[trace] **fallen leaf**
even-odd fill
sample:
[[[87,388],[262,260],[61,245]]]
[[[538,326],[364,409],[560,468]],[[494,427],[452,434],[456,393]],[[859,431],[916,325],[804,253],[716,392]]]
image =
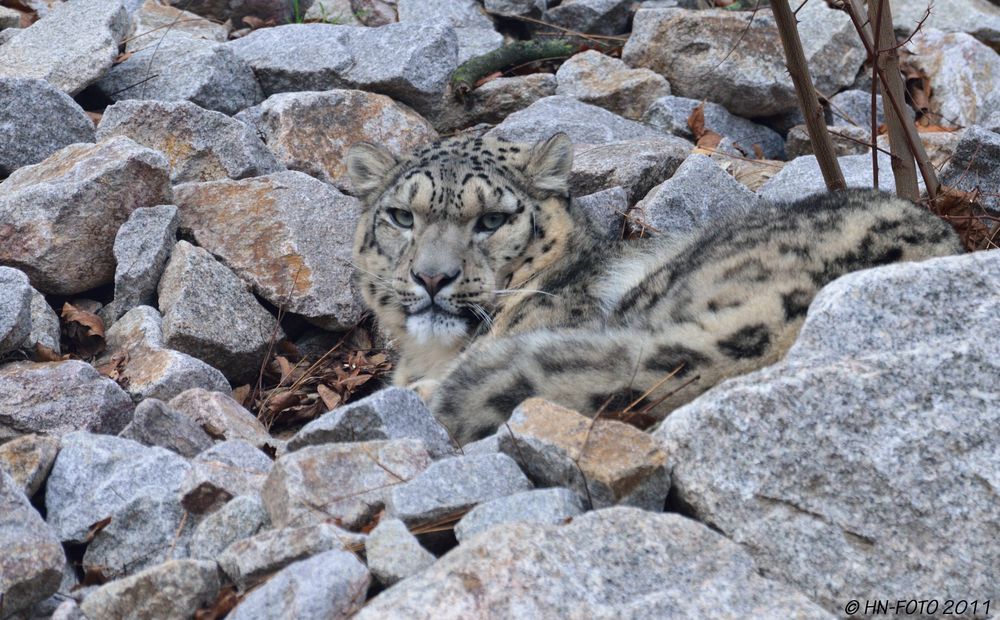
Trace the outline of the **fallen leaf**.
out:
[[[700,138],[706,133],[704,113],[704,101],[692,110],[687,120],[687,124],[697,142]]]
[[[88,529],[84,542],[87,543],[91,542],[95,536],[112,522],[112,517],[109,516],[92,524]]]
[[[242,406],[246,406],[248,397],[250,396],[251,390],[251,386],[247,384],[235,388],[232,393],[232,398]]]
[[[70,359],[69,354],[61,355],[57,353],[52,349],[40,343],[35,343],[34,350],[34,360],[38,362],[47,362],[64,361]]]
[[[92,357],[103,351],[105,347],[105,328],[103,320],[95,313],[83,310],[67,302],[65,302],[61,314],[63,332],[71,346],[72,350],[82,357]]]
[[[341,396],[323,384],[321,383],[316,385],[317,392],[327,409],[331,410],[337,407],[341,401]]]
[[[209,607],[200,609],[194,613],[195,620],[217,620],[226,616],[241,600],[234,586],[230,585],[221,589],[216,599]]]

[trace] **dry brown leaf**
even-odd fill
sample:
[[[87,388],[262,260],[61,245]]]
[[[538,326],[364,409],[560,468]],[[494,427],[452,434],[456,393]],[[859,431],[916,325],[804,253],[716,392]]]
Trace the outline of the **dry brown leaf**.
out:
[[[692,110],[687,120],[687,124],[697,142],[706,133],[704,113],[704,101]]]
[[[85,569],[83,578],[80,583],[72,587],[71,591],[90,586],[100,586],[110,581],[103,571],[103,567],[97,566],[87,566]]]
[[[710,150],[716,149],[719,145],[722,139],[722,135],[710,130],[706,130],[698,139],[696,145],[697,147]]]
[[[113,65],[121,64],[130,58],[134,53],[134,51],[130,51],[121,54],[116,57],[113,62]]]
[[[756,159],[766,159],[765,154],[760,145],[755,142],[752,146]]]
[[[480,78],[475,84],[475,88],[478,88],[484,84],[499,78],[503,77],[503,72],[498,71]]]
[[[251,390],[251,386],[247,384],[235,388],[232,393],[232,398],[242,406],[246,406],[248,397],[250,396]]]
[[[340,404],[342,399],[340,395],[321,383],[318,383],[316,387],[317,392],[327,409],[331,410],[335,408]]]
[[[52,349],[40,343],[35,343],[33,356],[35,361],[40,362],[49,362],[64,361],[70,359],[70,355],[61,355],[57,353]]]
[[[974,250],[985,249],[991,234],[990,230],[980,217],[975,208],[978,202],[976,193],[963,191],[955,188],[941,186],[938,196],[930,205],[931,211],[941,217],[955,228],[967,250]]]
[[[92,541],[96,535],[112,522],[112,517],[109,516],[92,524],[89,528],[85,538],[84,543],[88,543]]]
[[[103,320],[95,313],[83,310],[67,302],[63,306],[61,315],[63,331],[73,351],[82,357],[91,357],[103,351],[105,347],[105,329]]]
[[[210,607],[197,610],[194,616],[195,620],[217,620],[226,616],[241,601],[241,597],[238,595],[234,586],[230,585],[221,589],[216,599]]]

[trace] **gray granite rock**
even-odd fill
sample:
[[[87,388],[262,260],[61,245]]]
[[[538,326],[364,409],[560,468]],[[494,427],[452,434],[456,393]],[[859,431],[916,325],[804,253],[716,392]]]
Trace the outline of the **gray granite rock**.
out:
[[[132,23],[132,33],[126,44],[126,51],[131,51],[155,44],[157,37],[163,35],[165,29],[175,32],[180,32],[194,37],[217,42],[224,42],[228,39],[229,27],[221,23],[216,23],[187,10],[181,10],[167,4],[162,4],[156,0],[129,0],[140,5],[131,13]],[[191,4],[185,0],[181,7]]]
[[[118,54],[118,48],[129,28],[128,15],[120,0],[76,0],[57,4],[50,13],[24,30],[5,44],[0,60],[0,77],[42,78],[69,95],[74,95],[96,81],[109,70]]]
[[[237,26],[242,25],[244,17],[253,16],[265,22],[269,21],[273,24],[284,24],[301,16],[311,3],[310,0],[303,0],[297,5],[281,0],[169,0],[169,4],[183,8],[221,23],[231,20]],[[298,15],[294,9],[296,6],[300,9]]]
[[[31,498],[41,487],[49,473],[59,450],[60,442],[58,437],[34,434],[28,434],[16,438],[0,445],[0,469],[6,472],[20,488],[26,497]]]
[[[350,529],[356,529],[366,524],[385,504],[390,490],[412,479],[427,468],[431,460],[421,442],[416,440],[390,440],[311,446],[286,454],[277,460],[260,495],[276,527],[296,526],[333,520]]]
[[[59,317],[42,294],[33,288],[31,303],[31,331],[28,337],[21,346],[27,349],[32,349],[37,345],[42,345],[57,354],[61,353],[61,330]]]
[[[485,8],[488,12],[505,16],[528,16],[539,17],[546,7],[548,1],[544,0],[485,0],[484,3]]]
[[[694,136],[688,124],[688,119],[696,107],[703,104],[705,128],[732,140],[746,156],[755,157],[754,145],[759,145],[766,159],[784,159],[784,141],[778,133],[765,126],[731,114],[722,105],[683,97],[667,96],[658,99],[649,106],[641,120],[657,129],[693,141]]]
[[[273,465],[271,459],[260,450],[249,443],[241,440],[230,440],[216,444],[195,457],[180,489],[181,503],[184,508],[195,514],[213,513],[235,497],[245,495],[257,495]]]
[[[584,195],[615,187],[622,187],[627,191],[629,204],[633,204],[647,194],[652,188],[670,177],[691,152],[693,145],[687,141],[673,136],[663,135],[653,139],[630,140],[605,144],[576,146],[570,183],[575,195]]]
[[[413,22],[405,24],[390,24],[376,29],[326,24],[292,24],[259,30],[227,44],[233,51],[251,65],[267,95],[282,92],[310,90],[316,91],[350,88],[386,95],[410,106],[425,116],[430,116],[440,108],[450,74],[457,66],[458,45],[454,29],[449,24]]]
[[[379,391],[368,397],[337,408],[310,422],[291,438],[286,446],[290,452],[306,446],[328,443],[364,441],[386,439],[420,439],[431,456],[435,459],[455,455],[455,450],[446,431],[435,419],[418,395],[411,390],[397,387],[391,387]]]
[[[670,86],[665,78],[648,69],[632,69],[618,59],[590,50],[573,56],[562,64],[556,74],[558,82],[557,94],[569,96],[603,108],[629,119],[640,120],[650,105],[659,98],[670,94]]]
[[[867,144],[871,142],[870,131],[861,126],[845,124],[827,127],[834,148],[834,152],[837,156],[858,155],[871,152]],[[786,147],[787,156],[793,160],[801,156],[815,154],[807,129],[804,125],[798,125],[791,128],[787,134]]]
[[[1000,89],[1000,53],[961,31],[946,33],[938,30],[926,28],[915,34],[908,47],[915,54],[910,57],[914,67],[924,71],[929,78],[933,94],[930,101],[931,120],[939,125],[964,127],[973,124],[981,117],[993,111],[985,107],[989,95]]]
[[[317,22],[338,25],[361,26],[365,25],[358,18],[352,5],[352,0],[314,0],[307,10],[305,16],[307,22]]]
[[[272,439],[263,424],[250,412],[225,393],[197,388],[192,388],[177,395],[169,401],[169,406],[194,420],[212,436],[223,440],[242,439],[260,448],[272,443]]]
[[[159,280],[176,240],[176,233],[179,222],[177,208],[171,204],[139,208],[134,211],[116,233],[113,250],[116,263],[114,300],[100,312],[107,326],[138,305],[153,305]]]
[[[218,595],[220,584],[217,568],[214,562],[194,560],[173,560],[153,567],[134,575],[107,583],[86,597],[79,606],[86,618],[131,618],[137,620],[149,620],[169,618],[191,618],[199,608],[211,606]]]
[[[627,31],[633,3],[629,0],[564,0],[554,7],[547,9],[544,14],[544,21],[577,32],[602,35],[612,35],[621,34]]]
[[[282,166],[251,127],[220,112],[205,109],[188,101],[153,101],[123,100],[106,108],[97,131],[99,139],[115,135],[124,135],[139,143],[164,153],[170,162],[172,183],[197,182],[229,178],[236,179],[258,176],[282,170]]]
[[[898,32],[911,33],[922,20],[923,28],[934,29],[946,32],[960,32],[968,34],[996,50],[1000,50],[1000,5],[986,0],[940,0],[935,2],[929,18],[924,20],[927,4],[916,0],[890,0],[894,29]]]
[[[0,30],[12,29],[16,30],[20,29],[21,21],[21,12],[15,10],[4,6],[0,8]]]
[[[502,122],[509,114],[522,110],[541,98],[548,97],[556,94],[557,80],[551,73],[535,73],[523,76],[503,77],[490,80],[466,95],[464,105],[454,105],[446,107],[434,120],[435,127],[442,133],[476,125],[480,123],[495,124]]]
[[[459,65],[474,57],[486,54],[503,46],[505,40],[503,35],[492,28],[464,27],[454,27],[457,45],[457,56],[456,61]]]
[[[479,536],[453,550],[425,571],[379,594],[355,616],[358,620],[443,619],[479,617],[572,618],[685,618],[716,617],[833,618],[794,589],[760,576],[752,559],[741,547],[699,523],[675,514],[656,514],[633,508],[618,507],[584,514],[568,525],[506,524],[494,528],[488,536]]]
[[[572,521],[574,517],[584,513],[585,508],[579,496],[570,489],[556,487],[527,491],[489,501],[475,507],[455,525],[455,535],[460,543],[466,542],[476,535],[498,525],[508,523],[528,523],[542,525],[561,525]]]
[[[309,559],[294,563],[280,571],[265,584],[245,598],[228,617],[234,620],[254,620],[260,618],[270,618],[284,620],[338,620],[348,618],[364,604],[371,577],[364,564],[353,554],[338,550],[331,550]]]
[[[128,395],[113,381],[100,375],[92,366],[80,361],[71,360],[45,363],[15,362],[0,366],[0,442],[30,433],[60,435],[80,429],[105,433],[118,433],[132,417],[133,404]]]
[[[230,114],[234,114],[261,101],[264,95],[250,66],[225,44],[194,37],[180,32],[168,32],[151,45],[135,51],[127,59],[111,68],[97,83],[98,90],[105,96],[115,101],[131,99],[170,101],[189,101],[203,108]]]
[[[191,458],[213,446],[212,438],[192,419],[171,409],[166,403],[155,398],[146,398],[137,405],[132,419],[118,436],[133,440],[145,445],[163,447],[185,457]]]
[[[813,301],[801,332],[783,362],[724,383],[669,416],[655,434],[669,454],[678,501],[751,553],[764,573],[792,585],[839,616],[846,599],[874,599],[889,591],[945,591],[957,599],[994,596],[1000,583],[1000,549],[996,544],[1000,512],[994,485],[999,472],[993,447],[1000,438],[999,384],[1000,353],[983,335],[1000,328],[1000,252],[978,253],[891,265],[846,275],[824,288]],[[969,558],[960,562],[943,562],[941,558]]]
[[[57,533],[61,541],[84,541],[91,525],[109,516],[113,523],[133,504],[142,501],[176,502],[177,491],[190,465],[182,456],[158,447],[147,447],[133,441],[112,436],[93,434],[81,431],[63,435],[61,449],[48,479],[45,502],[48,523]]]
[[[986,206],[995,209],[1000,208],[1000,134],[979,126],[973,126],[966,129],[951,158],[940,175],[941,182],[947,185],[969,191],[977,188],[982,192],[981,201]]]
[[[365,551],[368,568],[380,583],[387,587],[418,573],[434,563],[436,557],[421,546],[417,539],[401,520],[388,518],[380,521],[370,534],[365,544]]]
[[[65,558],[60,542],[22,492],[21,485],[8,475],[0,462],[0,590],[3,594],[3,606],[0,610],[0,618],[16,617],[28,611],[32,606],[56,592],[62,579],[62,569]]]
[[[241,113],[239,117],[254,126],[270,151],[287,168],[301,171],[347,192],[351,187],[347,173],[346,156],[351,145],[363,141],[383,146],[398,156],[434,140],[439,136],[430,123],[408,107],[398,104],[388,97],[356,90],[329,90],[321,92],[280,93],[271,96],[260,105]]]
[[[148,306],[136,306],[117,321],[105,332],[108,351],[98,362],[119,365],[117,372],[126,384],[126,391],[136,400],[151,398],[167,400],[195,388],[230,393],[229,383],[219,370],[204,362],[185,353],[166,348],[163,337],[162,318],[157,310]]]
[[[361,314],[362,308],[351,287],[353,235],[361,209],[357,200],[341,193],[331,186],[299,172],[291,171],[238,181],[221,181],[180,185],[175,188],[176,203],[181,211],[181,230],[189,231],[198,244],[218,257],[242,278],[252,284],[254,292],[287,311],[302,315],[321,327],[332,329],[346,329],[354,326]]]
[[[33,290],[26,275],[22,271],[8,267],[0,266],[0,356],[21,347],[32,331],[32,318],[31,307]]]
[[[347,551],[364,542],[364,536],[347,532],[328,522],[305,526],[281,528],[263,531],[255,535],[238,540],[225,549],[218,557],[220,568],[239,588],[244,590],[255,585],[273,573],[292,563],[332,550]]]
[[[791,202],[813,194],[827,191],[820,168],[814,155],[805,155],[797,158],[787,163],[779,172],[763,183],[757,192],[758,196],[770,202]],[[872,172],[872,160],[870,155],[851,155],[838,157],[838,161],[848,187],[869,188],[873,187]],[[895,192],[894,176],[891,167],[891,161],[888,155],[880,153],[878,158],[879,166],[879,190]],[[923,186],[922,179],[918,179],[919,186]]]
[[[713,224],[735,213],[748,213],[761,204],[761,200],[752,192],[726,172],[714,161],[706,155],[692,154],[678,168],[672,177],[655,188],[635,206],[642,223],[665,236],[689,234],[705,228],[711,228]]]
[[[445,516],[464,511],[480,503],[532,488],[532,484],[511,458],[503,454],[493,454],[478,456],[461,456],[437,461],[410,481],[393,487],[389,492],[386,510],[387,515],[401,520],[409,525],[428,523]]]
[[[397,0],[396,4],[399,22],[443,22],[456,27],[481,28],[493,29],[493,21],[484,11],[482,5],[476,0],[455,0],[445,3],[435,0]]]
[[[111,282],[114,275],[113,245],[115,232],[136,208],[169,203],[171,198],[166,158],[121,136],[98,144],[76,144],[64,148],[38,164],[22,167],[0,184],[0,221],[6,222],[0,229],[0,263],[22,269],[30,278],[33,286],[44,293],[74,294]]]
[[[655,9],[640,9],[635,15],[632,33],[622,53],[623,60],[632,66],[649,68],[666,77],[676,95],[721,104],[734,114],[742,116],[771,116],[795,110],[798,105],[791,80],[785,67],[785,60],[775,21],[767,10],[752,13],[719,9],[696,11],[677,8]],[[828,8],[825,3],[810,2],[801,7],[796,14],[803,51],[816,87],[820,92],[835,93],[851,84],[865,58],[865,52],[847,14]],[[730,54],[736,40],[740,41],[738,53]]]
[[[249,291],[247,285],[208,252],[181,240],[175,246],[158,287],[160,309],[163,313],[163,336],[165,346],[191,355],[219,369],[233,382],[246,382],[257,377],[271,341],[284,337],[273,316],[259,304]]]
[[[629,208],[628,193],[624,188],[618,186],[575,198],[573,203],[575,208],[582,209],[601,232],[609,239],[621,238],[623,230],[623,216]]]
[[[851,89],[838,93],[830,98],[830,109],[833,126],[855,126],[871,131],[871,93],[855,89]],[[881,95],[876,95],[877,107],[877,125],[885,124],[884,110]]]
[[[566,132],[575,144],[604,144],[629,140],[653,140],[666,138],[665,134],[645,125],[622,117],[596,106],[584,103],[572,97],[557,95],[538,100],[523,110],[513,113],[493,129],[488,132],[487,136],[518,142],[532,142],[545,140],[556,132]]]
[[[217,560],[225,549],[236,542],[253,536],[270,525],[269,517],[258,495],[254,494],[235,497],[213,513],[209,514],[198,524],[191,538],[190,547],[191,557],[195,559]]]
[[[80,106],[69,96],[45,80],[36,78],[16,78],[0,77],[0,126],[5,128],[0,134],[0,176],[6,176],[22,166],[38,163],[56,151],[70,144],[81,142],[93,142],[95,138],[93,122],[88,118]]]

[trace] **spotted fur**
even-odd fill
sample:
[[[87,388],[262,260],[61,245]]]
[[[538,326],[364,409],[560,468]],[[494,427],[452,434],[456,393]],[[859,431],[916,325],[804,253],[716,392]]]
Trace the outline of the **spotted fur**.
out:
[[[573,151],[566,135],[558,134],[545,142],[527,146],[486,139],[458,138],[442,141],[400,159],[373,145],[355,146],[348,159],[352,180],[366,207],[356,234],[355,254],[360,290],[382,326],[398,342],[400,357],[395,383],[433,389],[432,412],[462,444],[493,433],[522,399],[537,395],[592,415],[602,408],[634,406],[657,420],[727,377],[750,371],[779,360],[797,335],[811,300],[823,285],[848,272],[888,263],[958,253],[961,246],[951,227],[918,206],[881,193],[859,190],[814,196],[799,202],[761,208],[687,237],[611,243],[595,233],[587,218],[572,206],[568,186]],[[504,223],[495,230],[481,230],[484,216],[502,212]],[[412,214],[412,227],[400,226],[393,209]],[[426,282],[449,282],[434,294]]]

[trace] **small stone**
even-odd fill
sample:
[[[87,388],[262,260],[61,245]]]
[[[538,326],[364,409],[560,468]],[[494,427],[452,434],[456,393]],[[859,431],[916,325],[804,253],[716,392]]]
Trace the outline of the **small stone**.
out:
[[[503,35],[492,28],[482,28],[456,27],[454,30],[458,49],[456,61],[458,66],[474,57],[486,54],[503,46],[505,40]]]
[[[153,101],[123,100],[108,107],[103,114],[97,135],[101,139],[115,135],[124,135],[145,146],[161,151],[170,161],[172,183],[197,182],[229,178],[234,179],[258,176],[282,170],[282,166],[251,127],[220,112],[205,109],[187,101]]]
[[[113,252],[114,234],[136,208],[169,203],[171,197],[166,158],[121,136],[98,144],[78,144],[67,146],[40,163],[20,168],[0,184],[0,257],[0,263],[21,269],[30,277],[33,286],[43,293],[72,295],[113,281],[115,271]]]
[[[352,289],[352,253],[354,232],[361,209],[357,200],[341,193],[327,184],[299,172],[290,171],[238,181],[220,181],[180,185],[175,188],[176,201],[181,211],[181,231],[189,231],[199,245],[217,256],[240,277],[251,283],[255,292],[276,306],[306,317],[315,324],[332,330],[352,328],[360,317],[362,308]]]
[[[247,382],[257,377],[271,342],[284,337],[273,316],[264,309],[247,289],[247,285],[205,250],[180,240],[175,246],[159,284],[159,303],[163,316],[163,336],[165,346],[191,355],[219,369],[234,383]]]
[[[283,569],[259,588],[248,595],[228,616],[233,620],[255,620],[261,618],[284,620],[339,620],[349,618],[364,604],[370,581],[370,575],[362,562],[353,554],[338,550],[331,550],[309,559],[297,562]]]
[[[785,154],[784,141],[778,133],[764,126],[729,113],[726,108],[718,104],[682,97],[666,96],[658,99],[649,106],[642,120],[646,123],[665,132],[690,140],[694,140],[694,135],[687,121],[697,106],[703,106],[705,128],[732,140],[744,156],[756,157],[755,145],[759,147],[767,159],[783,159]]]
[[[127,59],[111,68],[97,83],[98,90],[105,96],[114,101],[134,99],[169,101],[189,101],[203,108],[230,114],[234,114],[261,101],[264,96],[251,68],[227,45],[172,31],[157,38],[157,43],[135,51]]]
[[[58,4],[50,13],[24,30],[5,44],[0,60],[0,77],[42,78],[69,95],[74,95],[97,80],[110,69],[129,27],[128,15],[120,0],[76,0]]]
[[[499,434],[496,433],[487,437],[464,445],[461,452],[463,456],[485,455],[497,453],[500,451],[499,442]]]
[[[582,102],[572,97],[557,95],[538,100],[525,109],[509,115],[504,121],[488,132],[486,136],[517,142],[531,142],[542,141],[561,131],[567,133],[574,144],[602,144],[632,140],[652,140],[666,138],[665,134],[640,123],[626,119],[599,107]]]
[[[485,8],[490,13],[506,16],[528,16],[539,17],[546,7],[547,0],[485,0]]]
[[[430,123],[408,108],[385,96],[352,90],[331,90],[322,92],[302,92],[274,94],[259,106],[242,112],[240,117],[254,125],[272,153],[289,169],[301,171],[346,191],[351,189],[346,164],[346,153],[352,144],[363,141],[381,145],[398,156],[413,151],[416,147],[434,140],[439,136]]]
[[[535,73],[523,76],[503,77],[490,80],[466,95],[465,105],[447,107],[442,114],[435,119],[435,126],[443,132],[452,131],[482,123],[493,124],[500,123],[508,116],[527,107],[539,99],[557,94],[557,79],[550,73]]]
[[[0,177],[6,176],[22,166],[38,163],[60,149],[74,143],[95,141],[94,125],[83,110],[71,97],[43,79],[31,78],[0,78],[0,125],[5,129],[0,135]]]
[[[409,525],[424,524],[440,518],[464,511],[480,503],[532,488],[532,484],[511,458],[503,454],[492,454],[480,456],[462,456],[437,461],[413,479],[390,490],[386,507],[386,515],[399,519]]]
[[[25,434],[34,433],[61,435],[80,429],[104,433],[117,433],[127,424],[132,415],[133,404],[128,395],[113,381],[101,375],[90,365],[80,361],[70,360],[59,362],[36,363],[28,362],[15,362],[0,366],[0,443]]]
[[[58,355],[61,351],[61,330],[59,317],[42,294],[33,288],[31,303],[31,331],[28,337],[21,346],[29,350],[34,349],[36,344],[41,345],[51,350]]]
[[[205,431],[191,419],[173,410],[162,401],[155,398],[146,398],[137,405],[132,420],[118,436],[133,440],[148,446],[159,446],[170,450],[182,456],[191,458],[213,446],[213,441]]]
[[[331,519],[349,529],[357,529],[366,524],[384,505],[391,489],[412,479],[427,468],[431,460],[421,442],[416,440],[390,440],[311,446],[284,455],[276,461],[261,494],[262,499],[275,526],[302,525]]]
[[[965,132],[960,131],[921,132],[917,134],[924,148],[931,165],[937,170],[940,175],[952,158]],[[885,151],[890,151],[889,134],[878,135],[877,146]],[[984,124],[979,126],[988,129]]]
[[[317,22],[336,25],[361,26],[365,25],[358,18],[352,6],[352,0],[314,0],[307,10],[305,16],[305,22],[310,23]]]
[[[365,548],[367,563],[370,571],[383,586],[387,587],[420,572],[435,562],[435,556],[421,546],[416,537],[409,531],[404,523],[397,519],[383,519],[372,531],[366,541]]]
[[[48,475],[59,451],[60,443],[59,438],[42,435],[28,434],[14,439],[0,445],[0,470],[6,471],[20,488],[26,497],[31,498],[41,487]]]
[[[21,271],[8,267],[0,266],[0,356],[21,347],[32,331],[32,320],[31,307],[33,290],[26,275]]]
[[[734,214],[748,213],[761,204],[759,198],[722,169],[709,157],[699,154],[692,154],[681,164],[672,177],[652,190],[635,207],[643,224],[664,236],[684,235],[708,228]]]
[[[230,19],[234,25],[241,26],[245,17],[251,16],[265,23],[284,24],[299,17],[293,10],[294,5],[284,0],[169,0],[169,4],[182,7],[186,10],[222,23]],[[306,0],[301,3],[303,8],[310,3]]]
[[[132,13],[133,32],[126,45],[126,51],[133,51],[155,43],[156,37],[162,36],[164,30],[169,28],[170,32],[180,32],[193,37],[216,42],[225,42],[228,37],[228,27],[205,19],[194,13],[157,2],[156,0],[136,0],[142,2],[138,9]],[[183,6],[191,3],[184,0]]]
[[[355,15],[362,23],[362,25],[370,27],[377,27],[395,23],[397,22],[396,5],[397,0],[351,0],[351,5],[354,9]]]
[[[190,513],[201,514],[214,512],[236,496],[258,494],[274,463],[261,450],[242,440],[230,440],[214,445],[191,460],[192,467],[187,474],[180,490],[181,503]]]
[[[667,456],[650,436],[632,426],[617,421],[586,418],[578,413],[533,397],[517,407],[507,425],[511,433],[499,435],[502,452],[514,458],[538,486],[564,486],[574,491],[586,505],[597,508],[618,504],[627,504],[654,511],[662,511],[670,485],[670,474],[666,464]]]
[[[803,155],[789,162],[778,172],[760,186],[757,195],[765,200],[773,203],[792,202],[811,195],[828,191],[818,164],[815,155]],[[869,188],[873,187],[872,172],[872,159],[870,155],[850,155],[837,158],[848,188]],[[894,192],[895,188],[890,156],[880,152],[878,157],[879,167],[879,190]],[[923,187],[922,179],[918,179],[918,184]]]
[[[869,131],[860,126],[848,125],[827,127],[834,149],[835,155],[840,156],[864,154],[870,152],[870,147],[866,146],[871,140]],[[786,146],[787,155],[791,160],[804,155],[814,155],[812,144],[807,129],[804,125],[797,125],[788,132]]]
[[[217,560],[222,552],[233,543],[253,536],[270,525],[269,517],[258,495],[254,494],[235,497],[220,508],[203,519],[196,528],[190,541],[191,557],[195,559]]]
[[[179,394],[169,401],[169,406],[194,420],[214,438],[225,440],[242,439],[259,448],[269,445],[273,440],[262,423],[249,411],[233,400],[229,394],[217,391],[210,391],[199,388],[191,388]]]
[[[966,129],[955,149],[953,155],[941,174],[940,179],[943,184],[967,191],[971,191],[978,188],[981,193],[980,199],[986,208],[996,209],[1000,208],[1000,134],[988,130],[979,126],[973,126]]]
[[[947,33],[932,29],[923,28],[911,38],[908,48],[914,53],[907,60],[928,76],[933,94],[930,101],[931,118],[936,124],[948,127],[955,125],[960,127],[972,125],[980,118],[993,111],[985,107],[987,96],[1000,89],[1000,54],[969,35],[961,32]]]
[[[647,140],[632,140],[596,145],[576,146],[570,182],[575,194],[584,195],[615,187],[622,187],[627,191],[629,204],[633,204],[647,194],[652,188],[670,177],[688,156],[693,148],[691,142],[672,136],[662,135],[658,138]]]
[[[153,567],[132,576],[107,583],[86,597],[80,605],[80,609],[87,618],[96,618],[111,620],[153,620],[169,618],[191,618],[201,607],[209,607],[216,599],[221,586],[215,562],[192,560],[173,560]]]
[[[271,574],[293,563],[330,550],[348,550],[364,540],[357,535],[343,530],[329,523],[319,523],[307,526],[273,529],[233,542],[218,558],[221,569],[242,591],[250,588]]]
[[[830,109],[833,126],[855,126],[871,131],[871,93],[855,89],[851,89],[839,93],[830,98]],[[876,95],[877,107],[877,125],[885,124],[884,110],[881,95]]]
[[[616,507],[584,514],[567,525],[507,524],[493,528],[488,536],[477,536],[448,553],[426,570],[380,593],[354,617],[358,620],[416,620],[448,618],[706,618],[710,617],[827,619],[834,617],[787,585],[761,577],[753,561],[742,547],[701,524],[676,514],[656,514],[630,507]]]
[[[397,0],[397,7],[398,19],[400,23],[411,22],[443,22],[456,27],[483,28],[493,29],[493,20],[484,12],[480,3],[475,0],[455,0],[445,3],[435,0]]]
[[[454,455],[455,450],[446,431],[435,419],[419,396],[410,389],[391,387],[379,391],[368,397],[337,408],[310,422],[291,438],[286,446],[290,452],[306,446],[328,443],[365,441],[387,439],[420,439],[431,456],[436,459]]]
[[[112,517],[112,524],[136,500],[146,500],[177,503],[176,495],[185,474],[190,466],[183,457],[162,448],[143,446],[136,442],[118,437],[80,432],[74,432],[62,436],[62,446],[47,482],[45,502],[48,522],[63,542],[84,542],[90,526],[107,517]]]
[[[785,59],[775,21],[768,10],[750,12],[713,9],[695,11],[679,8],[653,9],[636,11],[632,32],[622,52],[622,60],[634,67],[646,67],[666,77],[676,95],[698,100],[706,100],[723,105],[732,113],[741,116],[770,116],[792,111],[798,107],[795,91],[785,65]],[[821,3],[810,2],[801,7],[796,14],[803,51],[816,87],[821,93],[836,93],[851,84],[865,59],[865,51],[848,16]],[[731,54],[735,40],[740,40],[739,52]]]
[[[558,82],[557,94],[575,97],[581,101],[601,107],[629,119],[640,120],[651,103],[659,98],[670,94],[670,86],[665,78],[648,69],[632,69],[618,59],[591,50],[573,56],[562,64],[556,74]]]
[[[99,360],[99,364],[117,367],[118,376],[122,379],[127,391],[136,400],[151,398],[168,400],[188,390],[199,388],[230,393],[229,383],[220,371],[206,363],[189,355],[165,347],[163,339],[162,318],[157,310],[148,306],[137,306],[114,323],[106,333],[108,352]]]
[[[3,594],[3,607],[1,613],[4,618],[15,617],[56,592],[62,579],[62,570],[65,559],[63,550],[58,539],[21,491],[21,485],[7,474],[4,467],[0,467],[0,590]]]
[[[632,5],[631,0],[563,0],[558,6],[546,10],[544,14],[544,21],[577,32],[602,35],[612,35],[621,34],[627,32]]]
[[[455,533],[457,540],[462,543],[467,541],[477,534],[498,525],[508,523],[528,523],[542,525],[560,525],[570,522],[574,517],[584,513],[585,508],[579,496],[570,489],[556,487],[552,488],[527,491],[489,501],[475,507],[456,524]]]
[[[628,193],[624,188],[617,186],[611,188],[575,198],[573,203],[575,207],[583,210],[594,224],[603,234],[607,239],[617,239],[622,237],[622,222],[624,214],[629,208]]]
[[[723,170],[732,175],[735,179],[753,192],[757,192],[762,185],[782,170],[786,162],[771,160],[752,160],[744,158],[735,158],[716,152],[710,156]]]
[[[981,0],[939,0],[935,2],[929,17],[925,16],[927,5],[919,0],[890,0],[894,28],[896,32],[909,34],[922,22],[922,29],[933,29],[945,32],[960,32],[968,34],[996,50],[1000,50],[1000,6]]]

